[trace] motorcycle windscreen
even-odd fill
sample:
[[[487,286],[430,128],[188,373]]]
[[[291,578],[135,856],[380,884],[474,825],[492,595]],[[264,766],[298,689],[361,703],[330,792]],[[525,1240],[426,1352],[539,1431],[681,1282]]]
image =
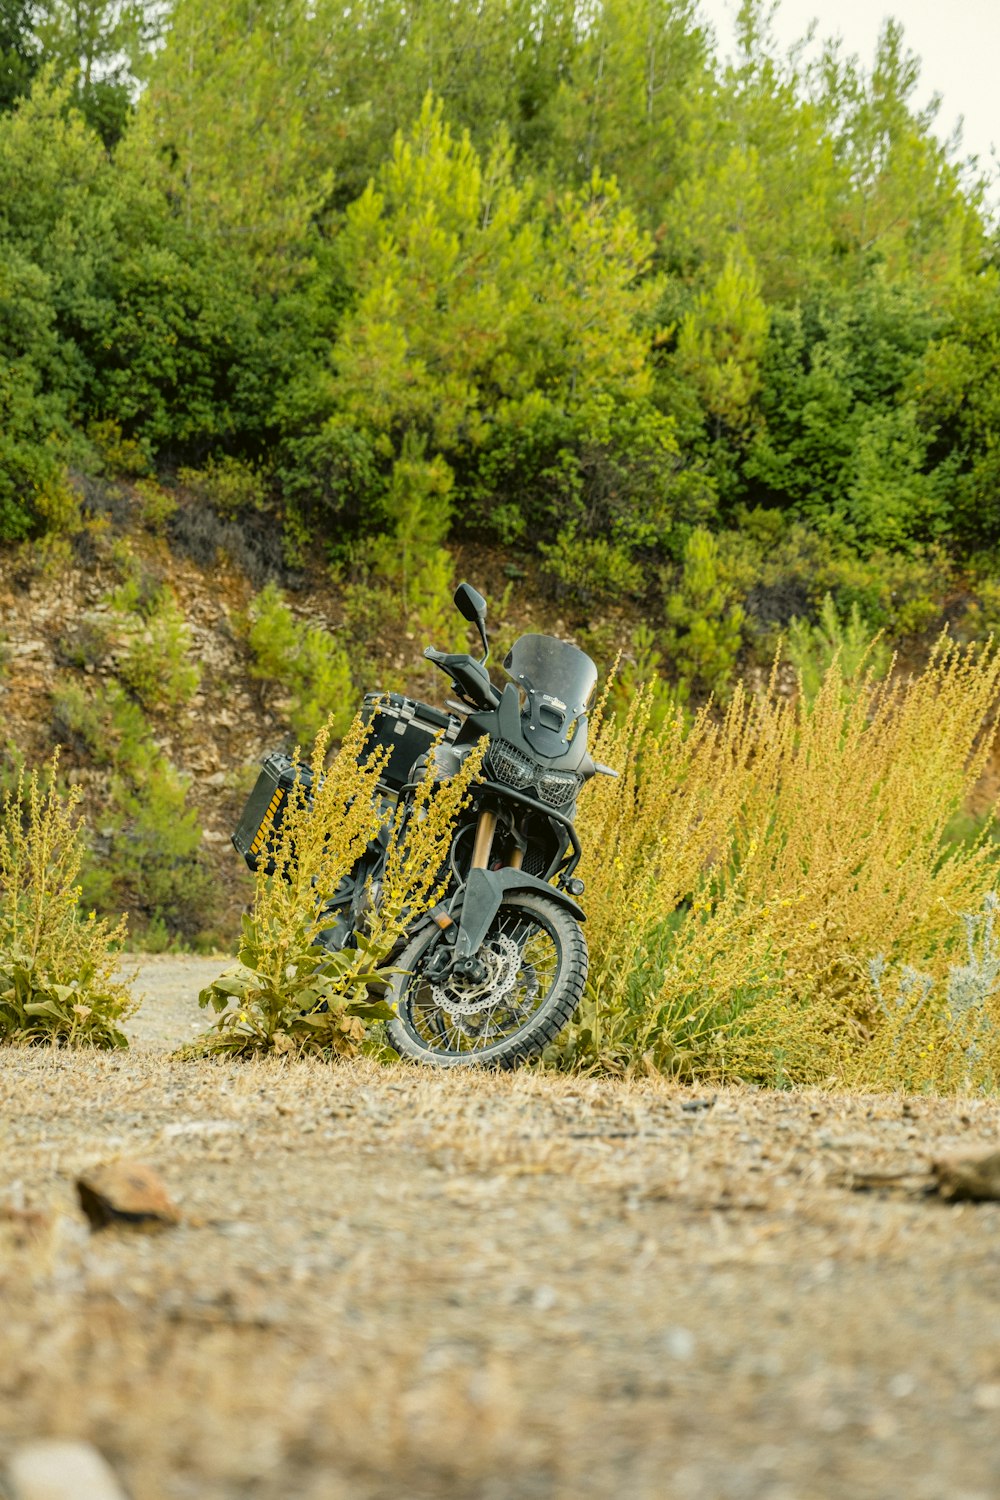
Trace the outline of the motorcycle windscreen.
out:
[[[588,656],[576,647],[548,636],[534,634],[521,637],[510,650],[503,664],[508,674],[526,693],[526,732],[529,743],[543,755],[555,757],[567,748],[577,721],[586,710],[597,681],[597,668]]]

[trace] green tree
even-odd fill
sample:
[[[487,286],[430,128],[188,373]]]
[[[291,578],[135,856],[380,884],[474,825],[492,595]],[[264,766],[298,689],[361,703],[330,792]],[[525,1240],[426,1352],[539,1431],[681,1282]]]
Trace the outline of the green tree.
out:
[[[246,264],[257,289],[273,292],[301,267],[312,221],[333,185],[322,132],[308,128],[319,85],[316,49],[323,50],[315,17],[305,0],[233,0],[209,10],[195,0],[176,0],[163,48],[154,56],[134,127],[123,148],[127,164],[146,175],[174,205],[187,238],[206,237],[217,244],[219,254]]]
[[[922,112],[912,106],[920,75],[920,60],[906,48],[901,25],[890,18],[881,29],[872,69],[866,73],[855,57],[843,57],[838,46],[829,43],[811,79],[812,91],[834,144],[841,181],[838,208],[838,231],[849,274],[863,275],[872,264],[885,264],[893,276],[913,273],[939,284],[973,265],[982,245],[982,222],[978,211],[979,189],[964,194],[959,170],[951,160],[954,143],[937,141],[932,128],[941,103],[936,97]]]
[[[945,326],[930,344],[912,375],[910,387],[916,401],[921,425],[930,435],[930,460],[939,483],[953,496],[956,536],[967,545],[995,547],[1000,540],[1000,514],[996,505],[1000,487],[1000,282],[1000,272],[993,266],[962,282],[954,289]]]
[[[33,0],[6,0],[0,12],[0,111],[6,111],[12,108],[18,99],[27,93],[40,61],[38,48],[33,27]]]
[[[718,277],[706,291],[701,293],[681,324],[677,344],[677,365],[698,391],[719,439],[725,429],[738,438],[748,431],[753,419],[754,402],[760,383],[759,365],[767,337],[769,320],[754,267],[737,244],[731,250]]]
[[[38,48],[43,59],[54,64],[58,72],[73,79],[73,100],[91,127],[98,132],[106,146],[114,146],[124,132],[144,60],[159,31],[158,7],[140,0],[36,0],[31,9]]]
[[[352,299],[338,326],[332,360],[334,379],[318,396],[329,403],[323,425],[345,453],[350,432],[388,472],[409,433],[456,472],[454,496],[439,485],[382,487],[379,504],[397,505],[405,493],[438,493],[442,513],[468,496],[495,496],[509,463],[518,467],[523,492],[535,485],[558,503],[589,482],[581,452],[615,447],[619,431],[639,437],[635,465],[676,454],[670,428],[650,405],[651,373],[641,319],[651,308],[656,289],[642,283],[651,250],[611,185],[595,177],[586,188],[529,213],[531,189],[514,185],[512,148],[501,138],[483,163],[467,135],[454,139],[439,102],[428,96],[411,134],[397,136],[391,160],[348,211],[337,249],[342,277]],[[530,454],[538,472],[525,474],[523,460]]]
[[[0,257],[0,541],[19,540],[46,523],[45,496],[59,481],[70,435],[65,400],[52,376],[59,368],[59,349],[55,333],[50,279],[9,244]]]
[[[690,135],[699,114],[698,94],[714,88],[707,33],[691,0],[603,0],[576,8],[576,45],[566,54],[561,81],[548,109],[552,121],[551,170],[560,182],[585,184],[595,172],[618,179],[643,223],[651,228],[663,222],[666,202],[686,172]]]
[[[715,537],[703,527],[692,530],[684,549],[683,561],[665,601],[667,660],[676,676],[682,697],[712,693],[724,700],[727,696],[742,640],[744,610],[734,597],[734,591],[724,569]]]
[[[749,495],[757,503],[780,506],[849,541],[896,545],[937,537],[948,528],[951,503],[946,487],[928,476],[927,434],[907,385],[936,325],[937,316],[917,290],[876,281],[852,293],[821,294],[791,312],[773,312],[771,334],[761,362],[760,427],[749,444],[741,473]]]
[[[798,55],[782,56],[774,40],[764,0],[743,0],[737,19],[737,56],[712,87],[699,93],[684,173],[667,205],[664,250],[672,263],[698,286],[710,285],[723,269],[734,243],[740,243],[758,271],[761,293],[767,301],[792,298],[818,281],[829,279],[835,259],[838,182],[835,149],[822,112],[805,94]]]

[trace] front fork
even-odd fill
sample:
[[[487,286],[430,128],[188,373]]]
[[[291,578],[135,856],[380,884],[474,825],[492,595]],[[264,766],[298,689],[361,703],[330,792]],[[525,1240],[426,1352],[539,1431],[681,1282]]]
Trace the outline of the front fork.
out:
[[[493,810],[484,806],[480,811],[476,826],[471,865],[473,869],[489,869],[499,815]],[[515,824],[511,830],[514,846],[507,862],[510,867],[521,870],[526,842],[519,828]]]
[[[468,941],[462,942],[461,915],[457,932],[451,919],[443,914],[434,918],[445,932],[447,945],[438,950],[432,963],[437,972],[436,977],[443,978],[445,974],[480,982],[485,978],[486,967],[476,955]],[[492,808],[484,807],[479,812],[475,831],[471,864],[471,871],[489,872],[499,815]],[[514,843],[507,865],[516,870],[521,869],[526,841],[517,827],[511,830]],[[475,889],[478,879],[473,876],[469,883]],[[478,940],[473,947],[480,946]]]

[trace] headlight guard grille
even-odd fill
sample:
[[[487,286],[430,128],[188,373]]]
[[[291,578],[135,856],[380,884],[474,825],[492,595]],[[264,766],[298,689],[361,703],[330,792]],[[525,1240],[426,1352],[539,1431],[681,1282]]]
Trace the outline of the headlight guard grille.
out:
[[[510,742],[500,739],[496,739],[491,742],[487,758],[487,769],[494,780],[517,789],[523,789],[531,785],[535,778],[537,769],[530,757]]]

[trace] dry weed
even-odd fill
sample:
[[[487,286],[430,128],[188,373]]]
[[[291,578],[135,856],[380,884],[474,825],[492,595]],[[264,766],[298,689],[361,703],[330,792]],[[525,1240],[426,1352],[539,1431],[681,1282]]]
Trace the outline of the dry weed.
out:
[[[26,780],[20,773],[13,791],[4,795],[0,820],[0,1040],[122,1047],[128,1045],[120,1025],[137,1007],[116,972],[116,950],[127,935],[124,917],[113,930],[93,913],[81,916],[78,878],[84,854],[84,833],[76,812],[81,793],[74,787],[64,796],[57,783],[58,751],[41,777],[36,770]]]
[[[331,766],[325,767],[331,724],[317,735],[308,772],[292,789],[273,848],[275,874],[259,869],[252,912],[244,917],[238,964],[201,992],[201,1005],[212,1005],[218,1017],[213,1029],[184,1049],[189,1053],[223,1052],[242,1056],[263,1052],[312,1051],[349,1056],[371,1045],[369,1024],[391,1017],[390,1008],[370,990],[409,923],[435,903],[444,892],[454,822],[481,763],[482,749],[472,751],[458,775],[439,784],[426,777],[405,812],[397,808],[377,893],[370,888],[363,927],[341,951],[332,952],[319,941],[331,918],[324,908],[368,848],[384,831],[385,803],[377,788],[386,757],[381,751],[362,759],[368,729],[356,718]]]
[[[982,772],[1000,691],[1000,660],[995,653],[960,649],[944,639],[921,675],[847,690],[836,660],[813,701],[783,699],[771,688],[753,699],[738,691],[721,723],[704,713],[687,726],[679,713],[656,732],[649,725],[649,696],[637,699],[624,723],[601,722],[595,752],[622,772],[620,781],[589,788],[581,814],[593,975],[586,1010],[567,1051],[578,1058],[706,1076],[739,1077],[777,1084],[855,1078],[878,1021],[865,963],[878,952],[943,977],[956,952],[955,913],[977,906],[994,881],[995,855],[984,838],[970,846],[949,845],[945,831]],[[881,1087],[901,1086],[906,1077],[882,1071]]]

